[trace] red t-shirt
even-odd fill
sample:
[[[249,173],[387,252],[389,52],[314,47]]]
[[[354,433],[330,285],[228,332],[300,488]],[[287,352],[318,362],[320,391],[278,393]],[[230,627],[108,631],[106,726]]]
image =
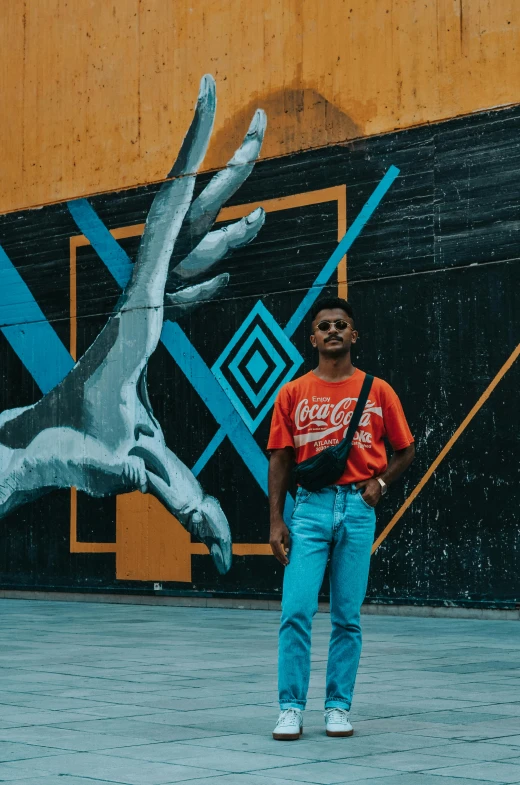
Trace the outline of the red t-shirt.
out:
[[[268,445],[268,451],[293,446],[297,463],[312,457],[322,450],[336,444],[345,437],[366,373],[356,369],[351,377],[342,382],[325,382],[312,372],[286,384],[280,389],[275,402]],[[375,377],[352,446],[344,472],[336,484],[348,484],[378,476],[387,469],[387,459],[384,441],[385,436],[394,450],[404,449],[414,441],[406,420],[399,398],[390,385],[381,379]]]

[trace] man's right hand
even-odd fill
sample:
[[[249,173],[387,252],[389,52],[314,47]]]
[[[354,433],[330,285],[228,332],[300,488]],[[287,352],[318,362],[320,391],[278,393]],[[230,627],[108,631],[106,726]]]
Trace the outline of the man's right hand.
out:
[[[270,533],[270,538],[269,542],[274,556],[282,565],[286,566],[289,562],[287,555],[290,543],[290,536],[288,528],[282,518],[271,520]]]

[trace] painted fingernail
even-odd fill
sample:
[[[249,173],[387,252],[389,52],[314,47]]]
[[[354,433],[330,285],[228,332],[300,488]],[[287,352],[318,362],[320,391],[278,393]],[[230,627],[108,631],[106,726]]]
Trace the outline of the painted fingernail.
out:
[[[255,222],[261,217],[263,213],[263,209],[259,207],[259,208],[256,209],[251,213],[245,217],[245,222],[249,225]]]
[[[218,544],[214,543],[211,546],[210,553],[220,573],[225,569],[225,563],[222,551]]]
[[[250,124],[248,131],[248,135],[254,135],[258,133],[262,129],[263,121],[265,114],[263,110],[257,109]]]
[[[206,74],[201,78],[198,98],[198,102],[199,101],[205,98],[215,83],[213,78],[210,74]]]

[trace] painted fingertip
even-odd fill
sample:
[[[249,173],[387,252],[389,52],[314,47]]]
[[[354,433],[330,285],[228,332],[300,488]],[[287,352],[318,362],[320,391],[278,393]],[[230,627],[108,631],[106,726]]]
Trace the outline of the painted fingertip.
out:
[[[261,217],[265,215],[263,208],[259,207],[245,217],[246,224],[250,225],[258,221]]]
[[[261,109],[257,109],[250,124],[248,131],[248,136],[256,135],[265,129],[266,117],[265,112]]]
[[[216,85],[214,79],[210,74],[206,74],[201,80],[200,84],[199,93],[196,104],[195,111],[200,112],[206,109],[210,111],[214,112],[216,108]]]
[[[209,95],[211,91],[215,89],[215,80],[211,74],[206,74],[201,78],[198,97],[198,101],[201,101]]]
[[[217,543],[213,543],[211,546],[210,552],[216,567],[218,571],[222,574],[227,571],[227,567],[225,563],[224,557],[221,549]]]

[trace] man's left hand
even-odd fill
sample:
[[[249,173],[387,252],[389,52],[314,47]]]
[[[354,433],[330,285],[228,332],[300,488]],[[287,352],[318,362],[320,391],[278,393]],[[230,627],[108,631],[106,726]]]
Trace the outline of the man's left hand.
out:
[[[362,495],[363,500],[371,507],[375,507],[381,498],[381,486],[377,480],[373,478],[356,483],[356,488],[364,488],[364,491]]]

